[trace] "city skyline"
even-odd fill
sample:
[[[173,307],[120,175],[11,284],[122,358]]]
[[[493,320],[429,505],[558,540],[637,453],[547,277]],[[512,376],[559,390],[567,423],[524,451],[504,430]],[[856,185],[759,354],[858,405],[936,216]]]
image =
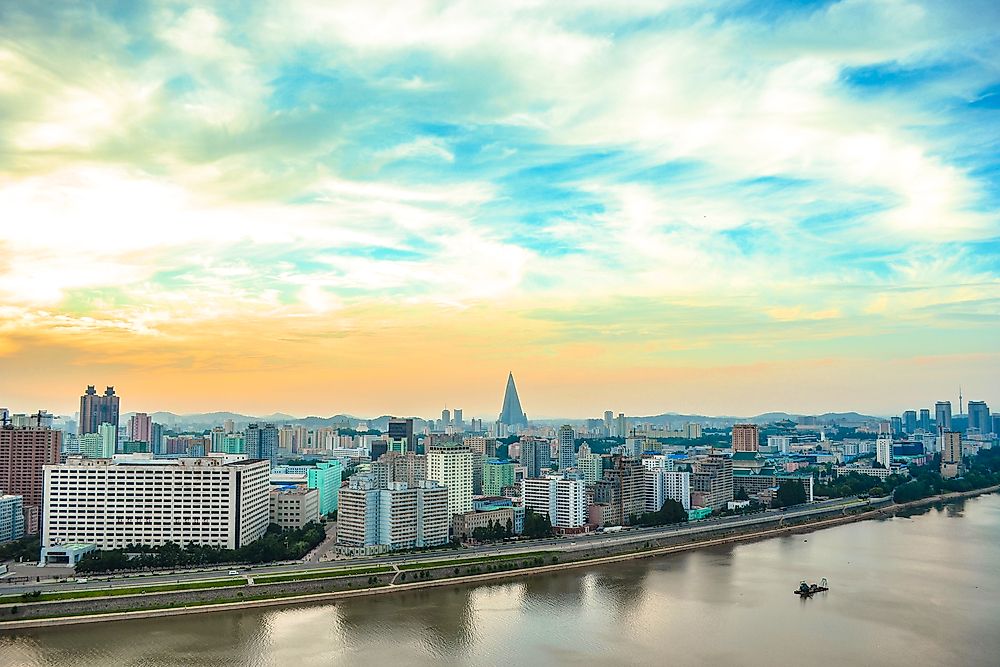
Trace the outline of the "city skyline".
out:
[[[505,375],[513,369],[528,417],[596,416],[603,412],[750,415],[776,410],[805,414],[853,410],[882,416],[963,394],[996,406],[1000,360],[995,329],[1000,317],[1000,222],[997,3],[844,2],[809,3],[531,4],[250,2],[241,4],[3,5],[0,20],[0,397],[13,410],[71,412],[82,387],[116,385],[126,411],[209,411],[433,415],[459,400],[467,418],[496,416]]]
[[[946,398],[936,398],[932,401],[925,400],[929,407],[921,408],[921,403],[904,406],[893,412],[879,412],[854,408],[841,410],[827,409],[809,413],[801,413],[778,408],[750,414],[739,414],[732,412],[713,413],[696,411],[684,413],[669,409],[643,413],[626,411],[621,413],[630,418],[656,417],[673,414],[679,417],[697,416],[715,419],[740,419],[780,413],[803,416],[843,413],[856,413],[860,415],[886,419],[904,417],[906,412],[913,412],[915,420],[917,410],[925,410],[929,413],[945,404],[953,410],[947,414],[971,418],[969,410],[959,410],[962,396],[968,396],[959,392],[959,402]],[[180,417],[216,414],[233,415],[254,419],[280,421],[282,417],[297,420],[311,418],[327,418],[339,415],[365,420],[387,417],[405,419],[414,418],[432,422],[438,417],[402,411],[379,411],[369,414],[360,414],[338,410],[304,414],[293,414],[279,410],[273,410],[253,414],[230,409],[209,407],[191,412],[176,412],[162,407],[157,409],[135,410],[124,410],[120,416],[141,415],[147,418],[154,413],[170,413]],[[455,408],[469,419],[462,421],[467,427],[473,419],[482,419],[484,425],[504,423],[504,414],[511,399],[520,406],[511,371],[503,395],[500,412],[476,414],[462,408]],[[578,421],[601,418],[600,414],[574,414],[563,414],[541,415],[525,423],[557,421],[563,419]],[[965,405],[973,404],[984,408],[987,417],[994,412],[988,408],[992,401],[972,398]],[[37,408],[30,411],[13,404],[0,406],[14,414],[33,414]],[[54,410],[54,414],[64,417],[79,416],[79,412]],[[84,398],[95,388],[91,385],[87,387]],[[49,412],[50,418],[53,411],[49,405],[41,409]],[[115,395],[115,388],[109,385],[106,390]],[[612,413],[619,412],[620,407],[606,412]]]

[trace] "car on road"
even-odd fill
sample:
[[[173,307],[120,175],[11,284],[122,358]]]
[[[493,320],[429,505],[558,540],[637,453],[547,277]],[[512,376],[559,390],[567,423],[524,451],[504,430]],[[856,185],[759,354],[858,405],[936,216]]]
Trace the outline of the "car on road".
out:
[[[229,570],[228,573],[228,575],[238,575],[241,573],[237,570]]]

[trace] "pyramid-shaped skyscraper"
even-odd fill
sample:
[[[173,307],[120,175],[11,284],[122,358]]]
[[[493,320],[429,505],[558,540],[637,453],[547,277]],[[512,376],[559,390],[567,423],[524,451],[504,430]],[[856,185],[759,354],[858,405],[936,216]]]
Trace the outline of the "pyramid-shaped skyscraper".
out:
[[[523,411],[521,405],[512,373],[509,373],[503,401],[502,409],[498,420],[500,424],[511,426],[520,425],[526,425],[528,421],[526,415]]]

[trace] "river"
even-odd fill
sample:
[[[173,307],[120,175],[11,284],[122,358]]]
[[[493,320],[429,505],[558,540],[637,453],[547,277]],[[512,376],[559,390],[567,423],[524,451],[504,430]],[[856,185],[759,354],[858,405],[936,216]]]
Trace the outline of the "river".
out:
[[[0,634],[0,665],[5,667],[129,665],[134,667],[374,665],[716,665],[825,665],[1000,665],[1000,495],[994,494],[925,510],[911,516],[855,523],[802,534],[489,584],[384,595],[329,604],[40,629]],[[801,578],[812,580],[829,577],[831,591],[803,601],[791,593]]]

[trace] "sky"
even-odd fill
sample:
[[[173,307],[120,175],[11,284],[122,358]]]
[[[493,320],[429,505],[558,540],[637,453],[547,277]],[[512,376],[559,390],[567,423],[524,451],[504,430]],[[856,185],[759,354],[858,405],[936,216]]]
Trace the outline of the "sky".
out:
[[[958,396],[1000,403],[1000,3],[974,0],[560,2],[310,1],[29,3],[0,0],[0,406],[72,412],[85,385],[116,385],[124,411],[435,415],[445,406],[495,420],[508,372],[513,370],[528,417],[677,413],[748,415],[771,410],[812,413],[838,409],[890,414]]]

